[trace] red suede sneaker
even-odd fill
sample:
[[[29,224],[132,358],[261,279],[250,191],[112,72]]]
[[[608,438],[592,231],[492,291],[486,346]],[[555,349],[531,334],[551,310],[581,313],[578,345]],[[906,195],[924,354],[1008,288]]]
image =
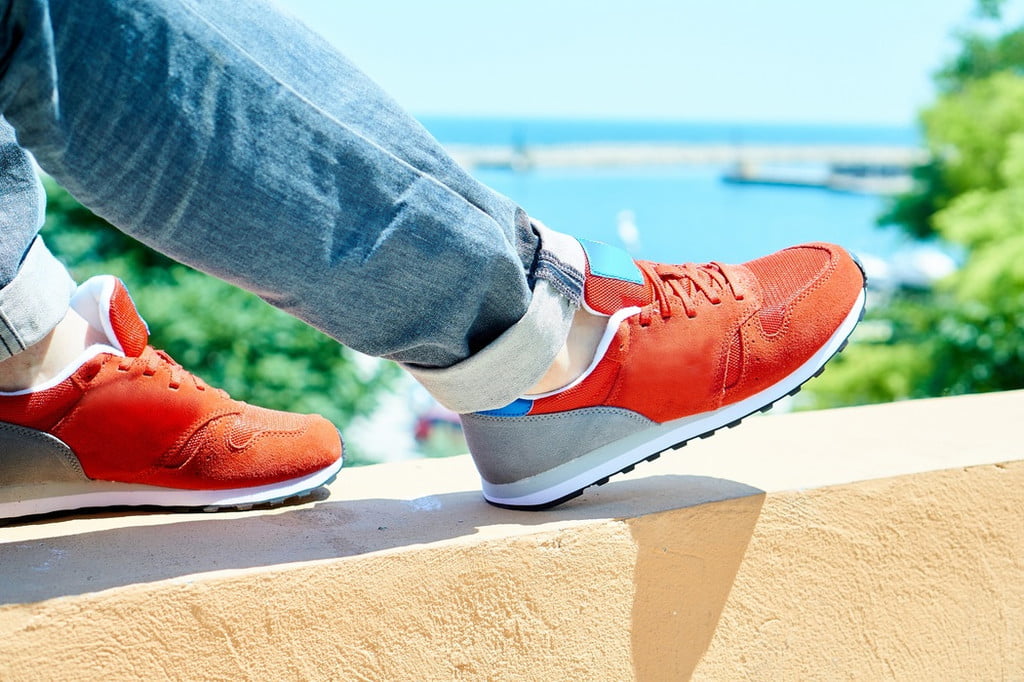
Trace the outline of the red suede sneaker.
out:
[[[586,488],[695,437],[706,436],[772,404],[820,372],[827,361],[841,349],[863,313],[865,279],[857,263],[839,246],[817,243],[791,248],[741,265],[709,264],[668,265],[632,260],[625,252],[604,244],[581,240],[587,260],[583,305],[590,311],[608,317],[608,327],[593,363],[581,377],[563,389],[540,396],[526,396],[503,408],[461,416],[466,439],[482,479],[485,498],[495,505],[516,508],[548,508],[580,494]]]
[[[272,411],[238,402],[184,370],[163,352],[148,346],[148,331],[122,283],[113,276],[95,277],[80,286],[71,304],[95,329],[105,331],[109,345],[93,345],[61,376],[43,386],[13,393],[0,393],[0,519],[84,508],[123,506],[189,507],[207,509],[246,509],[255,504],[274,503],[309,492],[334,478],[341,465],[342,444],[336,428],[322,417]]]

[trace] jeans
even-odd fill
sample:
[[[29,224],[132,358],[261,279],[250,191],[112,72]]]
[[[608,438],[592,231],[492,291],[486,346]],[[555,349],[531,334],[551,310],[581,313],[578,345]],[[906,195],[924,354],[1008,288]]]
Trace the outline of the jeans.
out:
[[[452,161],[433,138],[349,62],[303,25],[257,0],[0,0],[0,360],[43,338],[64,316],[73,284],[36,235],[42,220],[41,191],[24,150],[85,205],[133,237],[176,259],[249,290],[358,351],[399,361],[445,404],[459,411],[485,410],[511,401],[539,379],[564,341],[582,290],[583,254],[577,242],[543,227],[507,198],[483,186]]]

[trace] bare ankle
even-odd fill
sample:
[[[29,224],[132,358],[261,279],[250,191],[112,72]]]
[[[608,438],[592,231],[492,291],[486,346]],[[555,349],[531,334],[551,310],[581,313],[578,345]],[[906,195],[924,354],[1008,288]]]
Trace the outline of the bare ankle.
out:
[[[86,320],[70,308],[65,317],[49,334],[36,344],[13,356],[0,362],[0,391],[8,392],[26,389],[43,383],[56,376],[81,354],[90,345],[103,341],[103,334],[91,328]]]
[[[582,375],[591,364],[606,328],[608,318],[590,313],[580,308],[576,313],[567,339],[552,365],[544,376],[529,390],[527,394],[540,394],[559,389],[571,383]]]

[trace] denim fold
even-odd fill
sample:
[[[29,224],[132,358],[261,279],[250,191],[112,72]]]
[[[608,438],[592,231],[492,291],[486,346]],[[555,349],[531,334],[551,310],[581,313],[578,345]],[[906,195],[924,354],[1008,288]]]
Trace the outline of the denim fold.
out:
[[[403,365],[438,401],[453,411],[465,413],[502,407],[519,397],[540,380],[552,363],[565,341],[574,315],[580,304],[586,257],[581,246],[575,239],[549,229],[537,221],[532,221],[541,238],[539,270],[549,269],[559,275],[557,280],[538,279],[526,314],[488,346],[454,366],[441,369],[422,368],[407,364]]]
[[[76,286],[66,269],[49,251],[41,238],[36,237],[13,279],[0,290],[0,360],[6,359],[39,342],[56,327],[66,314]]]

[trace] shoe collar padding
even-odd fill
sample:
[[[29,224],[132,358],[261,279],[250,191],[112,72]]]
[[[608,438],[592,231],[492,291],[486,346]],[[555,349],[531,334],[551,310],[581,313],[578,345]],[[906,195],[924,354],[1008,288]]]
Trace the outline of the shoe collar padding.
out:
[[[104,334],[107,342],[94,344],[85,349],[56,375],[41,383],[28,388],[9,392],[0,392],[4,396],[26,395],[47,390],[63,382],[87,362],[98,355],[106,353],[117,356],[136,357],[144,350],[148,341],[148,329],[136,310],[123,284],[119,279],[109,275],[94,276],[78,287],[70,302],[70,307],[87,321],[90,326]]]
[[[110,275],[99,275],[91,278],[79,286],[71,301],[71,307],[96,329],[102,331],[111,345],[128,357],[135,357],[141,354],[148,342],[148,327],[137,311],[135,306],[123,283],[117,278]]]

